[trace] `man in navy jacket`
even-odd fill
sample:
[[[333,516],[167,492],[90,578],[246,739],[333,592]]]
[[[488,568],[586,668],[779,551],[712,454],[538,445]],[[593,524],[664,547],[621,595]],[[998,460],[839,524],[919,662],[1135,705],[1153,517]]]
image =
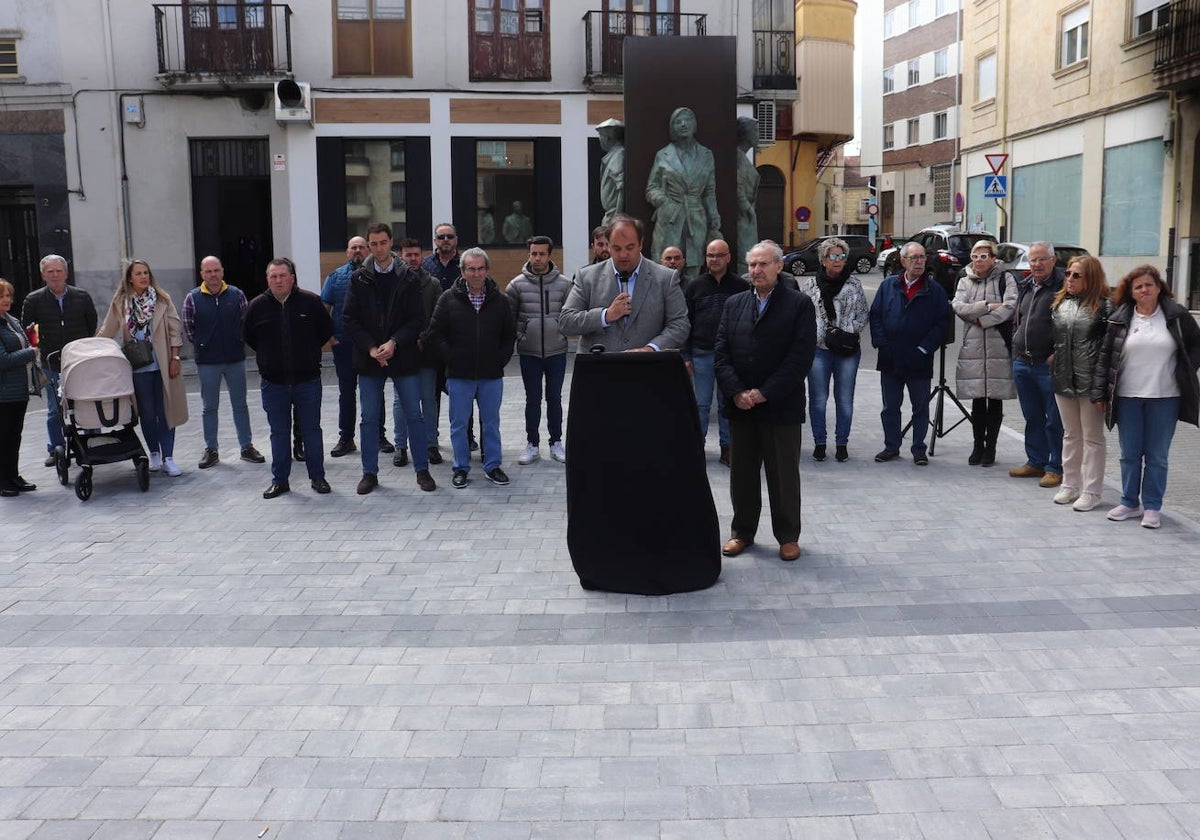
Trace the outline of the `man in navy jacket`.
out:
[[[870,310],[871,343],[877,350],[877,368],[880,372],[883,403],[881,415],[884,435],[884,448],[874,457],[877,462],[891,461],[899,456],[901,441],[901,406],[905,389],[908,393],[912,415],[912,452],[914,463],[920,466],[928,465],[926,441],[929,423],[929,410],[934,354],[939,350],[950,323],[951,311],[945,292],[926,270],[926,252],[918,242],[908,242],[901,249],[902,273],[886,278],[877,292]]]

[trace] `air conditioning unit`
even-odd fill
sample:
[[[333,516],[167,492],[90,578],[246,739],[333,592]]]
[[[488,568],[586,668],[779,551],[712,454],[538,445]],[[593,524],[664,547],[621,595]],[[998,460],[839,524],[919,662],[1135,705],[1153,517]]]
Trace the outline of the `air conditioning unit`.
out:
[[[774,100],[760,100],[756,105],[756,117],[758,124],[758,130],[759,140],[757,148],[761,149],[771,147],[776,141],[776,104]]]
[[[308,83],[296,82],[290,79],[285,79],[275,82],[275,117],[278,122],[303,122],[311,124],[312,120],[311,89]]]

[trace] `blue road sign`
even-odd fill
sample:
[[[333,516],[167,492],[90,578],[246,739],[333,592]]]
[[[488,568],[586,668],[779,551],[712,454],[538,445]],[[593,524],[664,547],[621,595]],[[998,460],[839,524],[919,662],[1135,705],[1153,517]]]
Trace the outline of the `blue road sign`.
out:
[[[989,175],[985,176],[984,187],[984,197],[989,198],[1002,198],[1007,196],[1007,176],[999,175]]]

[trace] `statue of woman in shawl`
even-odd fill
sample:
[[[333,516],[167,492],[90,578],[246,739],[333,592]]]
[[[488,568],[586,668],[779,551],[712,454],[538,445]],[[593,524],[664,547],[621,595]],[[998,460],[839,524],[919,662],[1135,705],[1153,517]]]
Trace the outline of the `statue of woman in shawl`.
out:
[[[667,246],[677,246],[685,252],[685,274],[696,277],[706,266],[704,256],[707,242],[722,238],[720,217],[717,209],[714,159],[712,151],[695,140],[697,123],[694,111],[682,106],[673,112],[670,119],[670,143],[657,152],[647,181],[646,198],[655,209],[654,214],[653,254],[660,254]]]

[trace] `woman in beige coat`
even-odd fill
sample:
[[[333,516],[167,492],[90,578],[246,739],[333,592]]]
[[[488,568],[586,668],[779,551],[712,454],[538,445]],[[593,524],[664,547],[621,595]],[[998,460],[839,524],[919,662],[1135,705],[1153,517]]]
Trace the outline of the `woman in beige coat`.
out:
[[[133,339],[150,340],[154,358],[150,364],[136,369],[133,374],[135,394],[142,432],[150,453],[150,470],[164,469],[169,475],[176,476],[182,473],[173,460],[174,429],[188,420],[186,396],[181,375],[180,353],[183,342],[181,320],[167,293],[157,286],[147,262],[135,259],[126,266],[121,283],[114,295],[98,335],[111,338],[122,344]]]

